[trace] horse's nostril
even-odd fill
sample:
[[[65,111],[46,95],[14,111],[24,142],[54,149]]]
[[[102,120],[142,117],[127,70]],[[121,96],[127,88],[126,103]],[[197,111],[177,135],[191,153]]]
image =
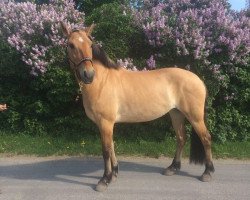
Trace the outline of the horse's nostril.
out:
[[[88,78],[88,75],[86,71],[84,71],[84,77],[87,78]]]

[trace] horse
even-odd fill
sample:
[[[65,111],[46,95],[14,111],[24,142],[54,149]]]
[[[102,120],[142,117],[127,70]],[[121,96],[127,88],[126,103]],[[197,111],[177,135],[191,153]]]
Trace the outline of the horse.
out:
[[[104,161],[104,174],[96,186],[96,190],[101,192],[107,189],[108,185],[116,180],[118,173],[118,162],[115,154],[113,138],[113,129],[115,123],[126,122],[144,122],[156,119],[168,113],[170,114],[172,124],[176,134],[177,145],[175,155],[170,166],[165,169],[163,174],[168,176],[176,174],[181,169],[181,159],[183,148],[186,142],[185,123],[185,118],[189,121],[193,128],[191,140],[190,162],[196,164],[205,164],[205,170],[199,179],[204,182],[209,182],[212,178],[211,174],[214,170],[211,148],[211,136],[205,124],[205,104],[207,96],[207,91],[203,82],[198,76],[191,72],[180,68],[174,67],[165,68],[148,71],[133,71],[127,70],[110,59],[103,49],[92,40],[91,34],[94,28],[94,25],[81,29],[72,30],[71,27],[61,21],[61,29],[67,41],[66,51],[70,67],[80,88],[82,95],[82,100],[86,115],[98,126],[100,132],[102,147],[102,153]]]

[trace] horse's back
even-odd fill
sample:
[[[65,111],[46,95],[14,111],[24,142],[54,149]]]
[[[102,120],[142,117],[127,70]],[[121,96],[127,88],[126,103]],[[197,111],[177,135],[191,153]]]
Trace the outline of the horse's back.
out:
[[[173,68],[163,68],[155,70],[135,72],[127,73],[125,79],[127,79],[127,84],[132,84],[134,85],[133,89],[139,88],[140,89],[147,87],[151,89],[158,89],[162,90],[168,89],[168,91],[171,91],[175,93],[178,93],[186,91],[190,91],[190,92],[195,90],[197,92],[206,93],[206,89],[204,84],[202,80],[195,74],[187,70],[175,67],[171,67]]]

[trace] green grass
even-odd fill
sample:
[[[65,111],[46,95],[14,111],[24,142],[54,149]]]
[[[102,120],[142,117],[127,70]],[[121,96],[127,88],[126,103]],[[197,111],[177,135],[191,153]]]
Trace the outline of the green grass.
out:
[[[89,135],[81,136],[72,134],[67,136],[56,136],[54,137],[45,135],[43,136],[33,136],[25,134],[13,134],[5,132],[0,132],[0,153],[11,155],[32,155],[41,156],[64,155],[101,155],[101,143],[98,135]],[[173,157],[176,148],[175,139],[170,137],[165,137],[165,139],[160,141],[147,140],[140,138],[135,139],[130,137],[126,138],[121,136],[116,136],[115,141],[116,155],[145,156],[153,157],[166,156]],[[250,142],[228,142],[224,144],[213,143],[213,156],[216,158],[225,158],[250,159]],[[188,158],[189,152],[189,141],[184,150],[183,156]]]
[[[4,153],[14,155],[35,155],[40,156],[63,155],[74,155],[87,154],[85,155],[91,154],[96,155],[101,153],[101,147],[98,141],[88,140],[83,138],[77,141],[70,140],[67,138],[60,137],[42,136],[33,136],[22,134],[15,135],[11,134],[0,134],[0,153]]]

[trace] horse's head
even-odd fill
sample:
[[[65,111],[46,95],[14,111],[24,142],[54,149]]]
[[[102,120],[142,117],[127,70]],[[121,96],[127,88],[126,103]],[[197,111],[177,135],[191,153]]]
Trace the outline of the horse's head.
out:
[[[61,25],[63,33],[67,38],[68,39],[67,44],[67,50],[68,58],[70,62],[70,65],[72,69],[75,73],[79,81],[83,81],[86,85],[92,83],[93,79],[94,79],[95,71],[93,67],[92,59],[93,57],[92,52],[92,48],[91,33],[94,27],[94,24],[89,27],[82,30],[73,30],[65,24],[61,22]]]

